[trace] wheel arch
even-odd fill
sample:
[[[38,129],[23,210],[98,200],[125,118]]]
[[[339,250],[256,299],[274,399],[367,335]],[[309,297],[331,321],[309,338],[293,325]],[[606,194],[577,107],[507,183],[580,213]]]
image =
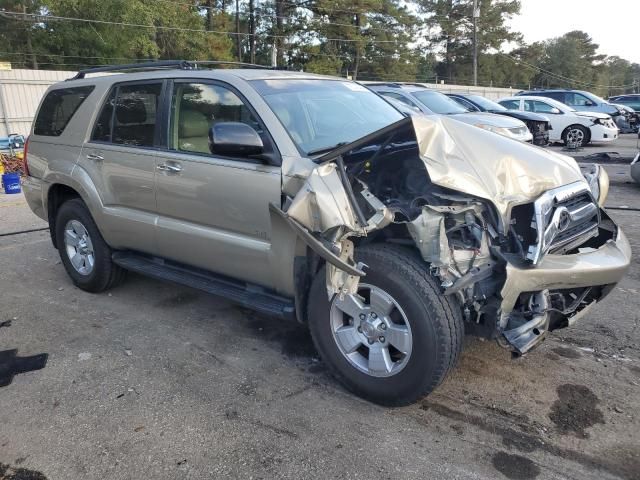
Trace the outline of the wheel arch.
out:
[[[96,187],[87,173],[82,169],[75,166],[69,176],[58,172],[52,172],[44,179],[49,186],[44,196],[45,204],[52,240],[57,249],[55,228],[56,216],[59,209],[62,204],[72,198],[80,198],[87,207],[97,226],[101,233],[103,233],[102,220],[103,203]]]

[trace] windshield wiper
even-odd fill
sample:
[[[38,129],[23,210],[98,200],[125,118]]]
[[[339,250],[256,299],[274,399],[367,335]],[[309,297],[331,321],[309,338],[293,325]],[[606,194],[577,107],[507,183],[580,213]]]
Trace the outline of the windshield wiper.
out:
[[[307,155],[312,156],[320,154],[329,152],[339,147],[347,144],[348,142],[344,141],[336,144],[332,146],[323,147],[318,149],[312,150],[307,152]]]

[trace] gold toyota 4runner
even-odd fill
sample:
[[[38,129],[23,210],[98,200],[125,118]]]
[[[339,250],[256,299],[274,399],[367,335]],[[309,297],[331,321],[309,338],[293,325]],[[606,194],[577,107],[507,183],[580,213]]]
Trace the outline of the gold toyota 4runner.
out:
[[[88,70],[50,88],[42,101],[25,151],[27,174],[23,188],[32,210],[49,223],[52,240],[70,277],[79,288],[96,293],[117,285],[130,270],[204,290],[275,317],[291,318],[308,325],[318,351],[335,376],[357,394],[384,405],[405,405],[432,391],[456,364],[465,333],[495,340],[518,355],[538,345],[551,330],[572,325],[607,295],[628,269],[631,254],[628,239],[602,208],[609,187],[606,172],[594,166],[584,177],[574,160],[444,117],[406,116],[363,85],[339,78],[264,69],[200,69],[188,62],[155,62],[136,72],[137,65],[110,68],[130,73],[91,77]]]

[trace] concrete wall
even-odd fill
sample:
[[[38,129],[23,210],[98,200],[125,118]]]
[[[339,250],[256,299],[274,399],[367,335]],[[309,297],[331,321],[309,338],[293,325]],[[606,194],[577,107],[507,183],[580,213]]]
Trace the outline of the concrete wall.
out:
[[[513,95],[522,90],[520,89],[489,87],[453,85],[441,84],[435,84],[421,83],[426,87],[445,93],[454,93],[475,94],[480,95],[493,100],[497,100],[505,97]]]
[[[28,70],[0,70],[0,136],[6,136],[11,133],[28,134],[39,103],[45,91],[50,85],[64,80],[73,76],[76,72],[64,71]],[[439,84],[431,84],[423,83],[426,87],[446,93],[453,93],[453,92],[478,94],[494,100],[512,95],[519,90],[505,88],[479,87]]]

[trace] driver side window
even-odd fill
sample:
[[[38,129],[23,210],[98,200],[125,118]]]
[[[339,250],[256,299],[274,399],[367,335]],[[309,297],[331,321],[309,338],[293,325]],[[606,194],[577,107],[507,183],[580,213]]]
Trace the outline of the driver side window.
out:
[[[205,154],[210,154],[209,145],[209,129],[218,122],[237,122],[244,123],[252,127],[262,136],[263,132],[260,124],[250,110],[234,92],[224,87],[212,84],[190,83],[176,83],[173,88],[170,133],[170,144],[172,149],[185,152]]]
[[[565,103],[570,106],[575,107],[589,106],[592,102],[588,98],[583,95],[571,92],[565,93]]]

